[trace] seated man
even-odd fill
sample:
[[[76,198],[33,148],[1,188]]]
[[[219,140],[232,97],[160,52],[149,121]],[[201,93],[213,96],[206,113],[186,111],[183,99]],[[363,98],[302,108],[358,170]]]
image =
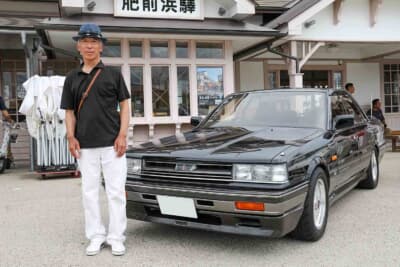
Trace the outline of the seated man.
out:
[[[371,115],[380,121],[384,126],[384,135],[387,136],[391,134],[391,130],[388,128],[386,123],[385,118],[381,109],[381,104],[380,99],[377,98],[372,101],[372,111],[371,109],[367,111],[367,115]]]
[[[380,99],[377,98],[372,101],[372,111],[371,109],[367,111],[367,115],[371,115],[380,120],[383,124],[386,129],[387,125],[385,121],[385,118],[381,109],[381,104]]]

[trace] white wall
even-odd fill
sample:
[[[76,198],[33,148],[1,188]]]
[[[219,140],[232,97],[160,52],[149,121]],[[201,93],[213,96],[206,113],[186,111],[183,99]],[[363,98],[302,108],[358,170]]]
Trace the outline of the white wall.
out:
[[[379,63],[347,63],[347,81],[344,83],[351,82],[355,85],[356,90],[354,96],[357,101],[362,105],[369,105],[371,100],[375,98],[381,98],[380,91],[380,67]]]
[[[372,28],[370,25],[370,16],[369,1],[363,0],[353,0],[349,1],[343,1],[341,10],[340,21],[338,25],[333,25],[333,13],[332,4],[305,21],[310,21],[314,20],[315,24],[306,29],[302,24],[301,34],[294,37],[299,39],[308,40],[333,41],[400,41],[400,18],[399,14],[400,6],[400,1],[396,0],[387,0],[383,1],[378,10],[377,17],[377,22]]]
[[[262,89],[264,88],[263,67],[263,63],[261,62],[240,62],[240,91],[247,91],[251,90]]]

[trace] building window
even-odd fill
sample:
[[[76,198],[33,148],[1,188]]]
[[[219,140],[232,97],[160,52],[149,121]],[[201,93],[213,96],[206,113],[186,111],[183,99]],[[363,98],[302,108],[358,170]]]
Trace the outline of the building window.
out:
[[[70,71],[75,68],[79,67],[79,61],[56,60],[55,60],[49,60],[42,63],[41,75],[47,76],[58,75],[64,76]]]
[[[198,111],[199,115],[207,115],[216,105],[220,104],[222,100],[224,95],[223,84],[223,67],[197,67],[197,77],[198,99]]]
[[[111,41],[107,41],[107,44],[103,46],[103,50],[102,55],[104,57],[121,57],[121,46],[120,41],[115,41],[109,40]]]
[[[329,88],[331,83],[329,81],[330,71],[328,70],[306,70],[304,71],[303,72],[303,87],[306,88]],[[280,75],[280,88],[289,88],[290,86],[290,82],[289,75],[287,70],[280,70],[279,77]]]
[[[27,75],[25,69],[26,69],[26,65],[24,60],[4,60],[0,62],[1,77],[0,78],[1,85],[0,83],[1,95],[6,105],[9,113],[15,121],[19,121],[19,117],[21,116],[18,112],[20,106],[27,91],[23,88],[23,84],[27,79]]]
[[[343,89],[343,83],[342,72],[340,71],[337,71],[333,72],[333,79],[334,89]]]
[[[269,89],[273,89],[278,88],[277,83],[277,72],[273,71],[269,72],[268,73]]]
[[[400,64],[384,64],[384,101],[385,113],[395,113],[399,112],[399,95],[400,97],[399,86]]]
[[[123,66],[113,65],[107,65],[107,67],[116,71],[122,72],[121,71],[121,67]]]
[[[222,58],[224,57],[224,53],[223,44],[221,43],[198,42],[197,42],[196,45],[196,57],[199,58]]]
[[[178,92],[178,112],[179,116],[189,116],[190,114],[190,92],[189,71],[189,67],[187,66],[178,66],[177,69]]]
[[[328,88],[329,86],[329,71],[325,70],[310,70],[308,71],[304,71],[303,82],[303,87],[308,88]]]
[[[140,41],[131,41],[129,42],[130,48],[130,57],[138,58],[142,58],[143,56],[142,42]]]
[[[177,42],[176,43],[176,57],[179,58],[188,58],[188,42],[185,42],[179,41]]]
[[[144,93],[143,86],[144,86],[143,79],[143,67],[141,66],[133,66],[130,68],[131,86],[131,96],[132,116],[135,117],[143,117],[144,115]]]
[[[153,116],[169,116],[170,114],[169,88],[169,66],[151,66],[152,88],[152,96]]]
[[[169,48],[168,43],[168,41],[151,41],[151,45],[150,50],[152,59],[153,58],[167,58],[169,57],[169,53],[168,48]]]

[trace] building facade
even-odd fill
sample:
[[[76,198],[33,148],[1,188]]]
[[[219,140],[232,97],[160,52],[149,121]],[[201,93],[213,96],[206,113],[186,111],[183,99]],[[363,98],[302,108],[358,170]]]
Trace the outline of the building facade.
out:
[[[255,3],[247,0],[239,1],[230,0],[220,1],[203,0],[183,1],[138,1],[108,0],[106,1],[61,1],[62,17],[43,21],[35,26],[42,38],[51,46],[68,51],[75,51],[75,45],[71,38],[82,23],[91,22],[99,24],[108,40],[102,55],[103,62],[116,68],[120,68],[127,84],[131,91],[131,111],[130,144],[140,143],[155,138],[176,133],[190,129],[190,116],[205,115],[222,101],[223,97],[235,91],[234,53],[255,44],[280,35],[278,31],[262,26],[255,18]]]
[[[298,59],[304,87],[335,88],[343,88],[345,83],[350,82],[354,83],[356,88],[354,97],[365,109],[369,108],[373,99],[380,98],[382,103],[387,123],[390,128],[396,130],[400,129],[399,91],[400,35],[400,18],[397,14],[400,7],[400,2],[395,0],[375,1],[354,0],[350,1],[336,0],[323,0],[319,1],[300,1],[288,11],[264,25],[288,34],[274,43],[273,48]],[[253,54],[249,54],[240,60],[240,90],[246,90],[254,88],[267,88],[286,87],[290,86],[290,76],[296,76],[296,72],[293,68],[294,62],[262,48]]]

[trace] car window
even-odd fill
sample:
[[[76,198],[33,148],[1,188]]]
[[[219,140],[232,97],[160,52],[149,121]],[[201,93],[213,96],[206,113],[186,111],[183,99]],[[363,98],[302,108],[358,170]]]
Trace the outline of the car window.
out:
[[[326,94],[322,93],[295,91],[289,91],[285,92],[258,92],[227,97],[224,101],[203,124],[204,127],[243,127],[247,128],[252,127],[289,127],[326,128],[327,115]]]
[[[359,124],[365,122],[364,116],[362,114],[361,110],[354,104],[352,99],[349,96],[345,95],[332,95],[331,98],[331,106],[332,122],[336,121],[337,116],[345,115],[349,115],[353,116],[354,122],[354,124]]]

